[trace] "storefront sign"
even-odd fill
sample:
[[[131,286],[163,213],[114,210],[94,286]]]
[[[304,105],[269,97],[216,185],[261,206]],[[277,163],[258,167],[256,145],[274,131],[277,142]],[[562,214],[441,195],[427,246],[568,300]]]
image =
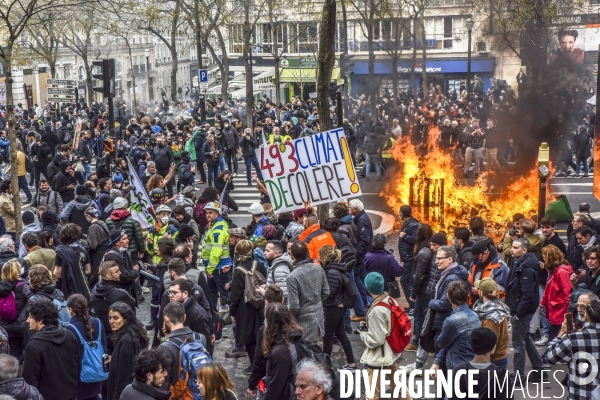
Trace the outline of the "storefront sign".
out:
[[[468,69],[468,62],[466,58],[465,59],[445,60],[429,60],[426,64],[426,72],[431,73],[445,74],[448,73],[466,73]],[[478,73],[493,72],[495,68],[495,60],[487,58],[485,59],[473,59],[471,70],[474,73]],[[391,61],[375,62],[375,74],[393,74]],[[354,74],[361,75],[368,75],[368,62],[364,61],[353,61],[354,65],[350,68]],[[406,74],[411,73],[413,67],[412,62],[403,60],[399,64],[397,68],[398,73]],[[421,73],[423,69],[423,63],[417,62],[414,68],[416,73]]]

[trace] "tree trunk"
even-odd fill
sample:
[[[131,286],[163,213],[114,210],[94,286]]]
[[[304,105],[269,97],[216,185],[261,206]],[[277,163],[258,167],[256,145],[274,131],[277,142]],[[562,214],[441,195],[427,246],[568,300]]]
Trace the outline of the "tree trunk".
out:
[[[374,43],[373,20],[372,18],[369,18],[367,22],[367,32],[368,50],[368,69],[369,79],[370,85],[368,85],[368,91],[369,103],[371,107],[371,113],[370,118],[373,122],[377,120],[377,113],[375,109],[376,102],[377,100],[378,88],[375,84],[376,80],[374,68],[375,59],[374,50]]]
[[[426,72],[427,60],[427,46],[426,35],[424,15],[424,10],[421,13],[420,23],[422,28],[422,33],[421,37],[422,43],[422,80],[423,80],[422,84],[424,96],[424,100],[427,97],[428,93],[427,70]]]
[[[333,128],[329,110],[329,92],[332,74],[335,61],[335,37],[336,15],[336,0],[325,0],[321,17],[321,28],[319,34],[319,44],[317,64],[317,107],[319,111],[319,119],[321,131],[326,131]],[[329,215],[329,204],[324,204],[318,207],[318,219],[323,224]]]
[[[8,133],[10,141],[9,153],[9,159],[11,175],[11,186],[13,193],[13,200],[16,229],[16,237],[19,238],[22,231],[21,208],[21,202],[18,178],[17,151],[16,144],[18,140],[15,129],[14,112],[13,82],[12,71],[12,52],[14,41],[9,40],[4,51],[4,59],[6,71],[6,78],[7,118]]]
[[[279,107],[281,106],[281,101],[280,96],[281,98],[280,87],[280,75],[279,64],[280,58],[278,57],[275,61],[274,66],[275,64],[274,79],[274,83],[276,94],[277,116],[279,120],[280,111]]]
[[[92,76],[92,69],[88,63],[86,58],[84,61],[84,67],[86,71],[86,87],[88,107],[92,107],[91,106],[93,102],[93,97]]]
[[[51,78],[56,78],[56,62],[52,62],[48,64],[50,64],[50,68]]]
[[[398,97],[399,92],[398,88],[399,78],[398,73],[399,55],[396,51],[392,56],[392,76],[393,94],[394,92],[393,101],[394,107],[398,107],[399,102]]]
[[[133,115],[136,115],[135,110],[136,112],[137,107],[136,90],[135,77],[135,73],[132,59],[131,48],[128,40],[126,38],[126,42],[128,49],[129,57],[132,73],[132,80],[133,100],[132,109],[131,111]]]
[[[417,87],[416,80],[416,59],[417,55],[416,42],[416,22],[413,17],[412,38],[412,47],[411,70],[411,79],[412,95],[415,102],[418,97]]]
[[[244,46],[243,53],[246,78],[246,115],[247,127],[253,127],[253,107],[254,103],[253,94],[252,65],[252,50],[250,45],[252,34],[252,28],[249,21],[250,15],[249,5],[247,2],[244,7],[245,9],[244,32]]]
[[[228,98],[228,90],[229,68],[229,64],[228,57],[224,56],[221,61],[222,65],[221,72],[222,81],[221,88],[221,95],[224,100]],[[216,35],[219,46],[221,50],[221,55],[227,55],[228,53],[226,44],[221,32],[219,28],[215,28]]]

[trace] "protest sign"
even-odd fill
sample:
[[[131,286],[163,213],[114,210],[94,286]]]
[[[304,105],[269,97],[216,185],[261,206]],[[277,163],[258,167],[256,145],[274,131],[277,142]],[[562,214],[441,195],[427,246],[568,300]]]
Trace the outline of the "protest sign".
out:
[[[140,223],[142,228],[147,229],[154,225],[155,221],[151,212],[152,204],[146,191],[136,171],[127,157],[130,179],[130,210],[132,217]]]
[[[349,144],[342,128],[338,128],[283,143],[262,146],[256,150],[256,153],[274,211],[278,213],[295,210],[304,207],[304,202],[308,202],[312,205],[317,205],[361,195],[361,191],[351,157]]]

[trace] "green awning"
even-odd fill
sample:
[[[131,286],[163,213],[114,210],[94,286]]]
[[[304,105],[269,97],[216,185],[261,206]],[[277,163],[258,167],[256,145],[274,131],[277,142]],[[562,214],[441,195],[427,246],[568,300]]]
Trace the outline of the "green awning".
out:
[[[316,69],[302,68],[280,68],[280,83],[295,83],[299,82],[310,83],[315,83],[316,79]],[[332,74],[332,80],[337,82],[340,78],[340,68],[334,68]]]

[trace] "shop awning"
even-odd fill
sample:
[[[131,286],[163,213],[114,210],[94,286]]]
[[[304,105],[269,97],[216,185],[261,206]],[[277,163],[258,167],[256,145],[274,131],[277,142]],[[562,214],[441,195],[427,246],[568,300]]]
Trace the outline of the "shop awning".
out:
[[[271,90],[275,90],[273,79],[276,69],[272,68],[254,77],[253,78],[253,84],[254,92],[258,92]]]
[[[294,83],[301,82],[308,83],[306,82],[314,83],[316,80],[316,69],[300,68],[280,68],[280,83]],[[332,74],[332,81],[338,81],[340,78],[340,68],[334,68]]]

